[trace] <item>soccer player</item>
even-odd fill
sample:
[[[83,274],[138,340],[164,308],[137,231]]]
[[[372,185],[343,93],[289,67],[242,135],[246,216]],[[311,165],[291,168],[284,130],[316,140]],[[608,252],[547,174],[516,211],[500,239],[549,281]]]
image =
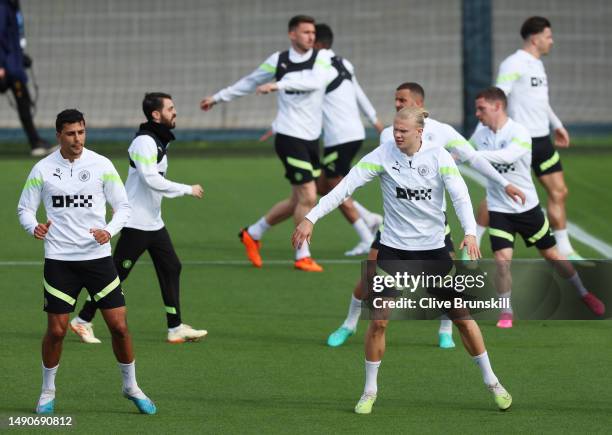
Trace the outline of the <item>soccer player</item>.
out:
[[[394,121],[394,140],[385,142],[363,158],[329,194],[321,198],[316,206],[296,228],[292,238],[294,246],[310,242],[313,228],[317,221],[335,208],[358,188],[379,176],[383,196],[384,222],[377,262],[385,270],[387,261],[434,260],[437,268],[444,267],[443,274],[449,273],[453,265],[451,258],[445,246],[445,192],[448,192],[465,233],[461,248],[465,246],[472,258],[479,258],[480,254],[475,237],[475,222],[468,190],[451,155],[441,147],[427,146],[422,137],[427,112],[420,108],[409,107],[398,111]],[[465,348],[480,368],[486,385],[493,394],[497,406],[504,411],[511,406],[512,399],[493,372],[480,330],[476,322],[463,313],[448,312],[460,332]],[[355,408],[357,414],[370,414],[377,395],[377,374],[385,349],[385,332],[388,319],[371,320],[366,336],[365,353],[366,379],[364,392]],[[427,190],[427,195],[419,195],[423,188]]]
[[[315,20],[305,14],[292,17],[288,26],[288,36],[291,43],[289,50],[273,53],[254,71],[231,86],[203,99],[200,104],[202,110],[207,111],[221,101],[227,102],[250,93],[265,94],[278,91],[278,114],[272,125],[275,135],[275,149],[285,168],[285,175],[292,187],[291,196],[275,205],[255,223],[241,230],[239,236],[246,249],[247,256],[255,267],[261,267],[263,263],[260,254],[260,240],[269,228],[293,216],[296,225],[302,220],[306,213],[316,202],[316,179],[321,173],[318,142],[322,126],[322,106],[325,89],[332,71],[330,53],[326,50],[317,50],[313,48],[315,37]],[[303,245],[295,254],[295,268],[303,271],[320,272],[324,269],[312,259],[308,245]]]
[[[347,59],[338,56],[331,50],[334,35],[331,28],[326,24],[316,24],[316,32],[315,49],[328,49],[332,57],[331,63],[336,73],[332,81],[326,86],[323,104],[323,133],[324,152],[322,161],[323,167],[323,176],[318,179],[318,194],[323,195],[329,192],[349,172],[352,160],[360,149],[365,138],[365,131],[360,118],[360,109],[380,134],[384,127],[377,117],[374,108],[358,83],[353,66]],[[348,256],[367,254],[376,232],[382,221],[382,217],[366,209],[363,218],[355,206],[354,200],[350,198],[338,207],[343,215],[352,224],[361,241],[352,249],[344,254]]]
[[[535,245],[542,257],[551,262],[559,274],[573,286],[589,309],[598,316],[603,316],[606,307],[595,295],[587,291],[574,267],[556,247],[555,238],[551,232],[548,220],[540,208],[537,193],[531,177],[530,169],[532,154],[531,133],[519,123],[508,117],[506,111],[507,99],[505,93],[500,88],[492,87],[479,92],[476,99],[476,116],[483,125],[475,131],[470,141],[477,147],[479,155],[489,160],[506,179],[520,187],[526,194],[525,204],[518,204],[508,199],[498,185],[491,183],[487,185],[487,203],[489,218],[489,232],[492,250],[496,261],[498,292],[501,297],[511,299],[511,285],[510,264],[512,259],[515,234],[520,234],[528,247]],[[497,326],[501,328],[511,328],[513,317],[512,308],[503,309]]]
[[[166,340],[170,343],[183,343],[187,341],[197,341],[207,335],[207,330],[196,330],[182,322],[180,304],[180,274],[182,266],[161,216],[161,203],[163,197],[173,198],[188,195],[201,199],[204,191],[200,185],[189,185],[173,182],[165,178],[168,170],[167,152],[169,143],[176,138],[172,132],[176,124],[176,111],[171,95],[164,93],[146,93],[142,103],[142,108],[147,121],[140,126],[128,150],[129,158],[129,169],[126,187],[129,202],[132,208],[131,217],[122,230],[113,256],[113,260],[121,282],[125,280],[143,252],[148,251],[153,262],[159,283],[165,308],[168,331]],[[96,310],[95,302],[88,299],[77,317],[70,322],[70,327],[86,343],[100,343],[93,333],[92,321]]]
[[[118,174],[110,160],[84,147],[86,136],[84,115],[76,109],[67,109],[58,114],[56,121],[56,136],[61,148],[35,164],[29,175],[20,198],[18,208],[19,221],[26,231],[37,239],[44,241],[45,254],[44,273],[44,309],[47,313],[48,322],[42,345],[42,390],[35,413],[44,414],[53,413],[55,404],[55,381],[69,318],[81,290],[84,286],[100,308],[112,337],[112,346],[122,375],[124,396],[134,402],[141,413],[155,414],[156,407],[137,385],[135,373],[135,361],[131,338],[127,327],[125,301],[118,276],[111,257],[110,239],[123,227],[130,217],[130,208],[125,189]],[[36,213],[42,199],[47,217],[47,223],[37,223]],[[109,223],[105,221],[107,201],[115,212]]]
[[[426,145],[447,149],[457,161],[468,163],[476,170],[488,179],[500,186],[511,199],[524,201],[525,197],[522,191],[501,176],[487,160],[477,154],[469,142],[451,126],[437,121],[427,117],[424,122],[423,140]],[[361,300],[367,296],[362,294],[363,283],[360,279],[354,288],[347,317],[341,326],[330,335],[327,342],[329,346],[334,347],[340,346],[355,332],[361,311]],[[395,98],[395,107],[397,112],[406,107],[423,108],[425,103],[425,92],[422,86],[414,82],[404,82],[396,89]],[[452,321],[442,315],[438,338],[440,348],[455,348],[452,336]],[[454,259],[454,248],[450,233],[450,228],[446,223],[445,228],[445,245],[450,254]],[[380,232],[371,247],[368,260],[376,260],[379,247],[380,237]],[[382,132],[380,140],[381,144],[393,140],[393,127],[388,127]]]
[[[550,106],[547,75],[541,58],[549,53],[553,45],[551,24],[547,18],[535,16],[526,20],[521,27],[520,33],[523,40],[523,47],[505,59],[500,65],[496,83],[508,96],[508,114],[515,121],[527,128],[532,139],[532,169],[547,192],[547,214],[557,242],[560,253],[572,260],[582,260],[571,245],[567,228],[565,205],[568,193],[559,154],[554,148],[550,136],[550,125],[554,131],[554,146],[566,149],[570,144],[569,134]],[[478,216],[478,237],[479,241],[488,226],[486,204],[482,204]]]

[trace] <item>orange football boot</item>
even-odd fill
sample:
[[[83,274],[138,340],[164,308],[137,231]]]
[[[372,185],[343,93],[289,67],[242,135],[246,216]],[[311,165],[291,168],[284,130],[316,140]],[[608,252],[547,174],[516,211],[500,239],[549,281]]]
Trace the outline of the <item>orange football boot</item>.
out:
[[[263,263],[259,251],[261,246],[261,242],[253,239],[248,232],[247,228],[243,228],[238,235],[246,250],[247,257],[256,268],[261,268]]]

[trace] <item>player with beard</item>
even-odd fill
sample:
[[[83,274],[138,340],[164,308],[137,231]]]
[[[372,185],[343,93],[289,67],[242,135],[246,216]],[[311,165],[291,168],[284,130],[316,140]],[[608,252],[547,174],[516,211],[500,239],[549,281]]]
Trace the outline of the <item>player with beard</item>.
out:
[[[191,195],[198,199],[202,198],[203,190],[200,185],[189,185],[173,182],[165,178],[168,169],[167,146],[175,138],[171,130],[175,127],[176,111],[171,95],[163,93],[146,93],[142,106],[147,122],[141,124],[137,133],[128,150],[130,166],[126,186],[129,202],[132,208],[132,216],[121,232],[113,258],[119,277],[122,282],[126,279],[139,257],[147,250],[150,254],[158,277],[167,318],[168,332],[167,340],[171,343],[182,343],[186,341],[196,341],[207,335],[207,330],[195,330],[190,326],[182,323],[181,316],[179,292],[181,265],[161,216],[161,202],[163,197],[173,198],[185,195]],[[94,335],[91,322],[95,314],[96,304],[88,299],[78,316],[70,322],[71,329],[86,343],[100,343]]]

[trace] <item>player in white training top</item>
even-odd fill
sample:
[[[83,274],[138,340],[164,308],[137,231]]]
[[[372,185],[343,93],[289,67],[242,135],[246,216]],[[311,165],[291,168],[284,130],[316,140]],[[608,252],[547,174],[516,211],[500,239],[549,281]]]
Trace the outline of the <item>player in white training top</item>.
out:
[[[163,197],[172,198],[188,195],[201,199],[204,191],[200,185],[188,185],[167,180],[169,143],[175,139],[172,131],[176,125],[176,109],[171,96],[165,93],[153,92],[146,94],[141,105],[147,122],[141,124],[128,150],[129,166],[126,188],[132,211],[130,219],[122,230],[113,255],[113,260],[121,282],[126,280],[141,255],[147,250],[151,257],[159,283],[166,316],[168,330],[166,339],[171,343],[182,343],[186,341],[197,341],[207,335],[207,330],[197,330],[182,322],[180,299],[180,277],[182,266],[161,215],[161,206]],[[70,327],[86,343],[99,343],[93,332],[92,322],[97,306],[92,300],[87,300],[80,312],[70,323]]]
[[[323,176],[318,179],[318,194],[323,195],[329,192],[349,172],[353,159],[359,151],[365,138],[365,131],[360,115],[360,110],[380,134],[384,127],[382,122],[377,119],[376,111],[358,83],[353,65],[345,58],[336,55],[332,49],[334,36],[331,28],[326,24],[316,24],[315,49],[328,49],[332,56],[332,66],[335,73],[330,83],[326,86],[323,104],[323,138],[324,150],[322,162],[323,166]],[[367,254],[376,232],[383,219],[380,215],[372,216],[368,209],[362,218],[357,208],[353,199],[349,198],[339,208],[344,217],[351,223],[360,238],[360,242],[352,249],[346,252],[345,255],[352,256]]]
[[[508,117],[506,110],[507,99],[503,91],[496,87],[490,87],[480,92],[475,100],[476,116],[482,124],[475,132],[470,140],[478,149],[478,154],[491,162],[504,178],[520,187],[526,194],[525,204],[519,204],[509,199],[498,185],[488,182],[487,187],[487,202],[489,218],[489,232],[492,249],[496,261],[500,296],[510,299],[511,291],[511,282],[510,265],[513,255],[515,234],[519,232],[527,246],[536,246],[543,258],[550,261],[561,276],[569,281],[589,309],[598,316],[603,316],[605,309],[604,304],[592,293],[586,290],[573,266],[556,247],[555,237],[551,233],[548,220],[541,210],[536,189],[531,177],[531,133],[519,123]],[[511,328],[513,319],[512,308],[503,309],[497,326],[501,328]]]
[[[465,138],[458,133],[452,126],[439,122],[428,117],[424,120],[425,124],[423,135],[424,141],[428,145],[447,149],[457,161],[468,163],[475,169],[488,179],[504,188],[505,192],[509,197],[524,200],[524,194],[506,180],[483,158],[479,156]],[[353,291],[347,316],[342,325],[329,335],[327,342],[330,347],[340,347],[356,330],[361,310],[362,299],[366,296],[361,290],[366,287],[360,278]],[[418,83],[406,82],[396,88],[395,99],[396,112],[406,107],[423,108],[425,103],[425,91]],[[440,348],[455,348],[452,336],[452,324],[450,320],[442,317],[438,339]],[[446,224],[445,231],[445,245],[451,256],[454,257],[454,248],[451,236],[450,227]],[[369,251],[368,260],[376,260],[378,252],[380,239],[379,232]],[[380,144],[393,140],[393,127],[388,127],[381,133]]]
[[[554,232],[560,252],[572,260],[583,259],[574,251],[568,236],[565,207],[568,191],[565,183],[559,154],[551,142],[551,126],[554,134],[554,146],[566,149],[570,144],[570,136],[552,109],[549,100],[548,78],[541,58],[549,53],[553,45],[551,24],[547,18],[535,16],[528,19],[523,23],[520,33],[523,40],[523,47],[505,59],[500,65],[496,85],[504,91],[508,97],[508,113],[510,117],[527,128],[532,139],[532,169],[547,191],[547,214]],[[478,216],[479,226],[478,231],[479,240],[486,228],[486,205],[482,205]]]
[[[394,140],[386,142],[364,157],[330,193],[320,199],[316,207],[307,214],[305,220],[297,226],[292,238],[294,246],[310,242],[314,224],[335,208],[358,188],[375,178],[379,178],[383,197],[384,223],[376,265],[388,273],[393,274],[389,268],[392,263],[400,272],[415,265],[411,260],[419,260],[417,270],[410,270],[410,274],[418,274],[423,263],[422,273],[445,275],[452,269],[453,263],[444,243],[445,233],[445,193],[448,192],[465,234],[461,247],[466,247],[473,259],[481,257],[475,239],[475,222],[468,190],[450,153],[443,148],[426,145],[423,140],[424,119],[428,114],[421,108],[405,108],[397,113],[394,122]],[[459,330],[466,349],[480,367],[485,384],[493,394],[497,406],[504,411],[511,406],[512,398],[500,383],[492,370],[479,327],[467,313],[452,309],[448,312]],[[377,396],[377,374],[385,349],[385,332],[388,321],[385,317],[371,320],[366,337],[365,354],[366,378],[364,392],[355,408],[356,413],[369,415]],[[433,263],[436,272],[429,269]]]
[[[272,126],[275,135],[275,149],[285,168],[285,175],[292,187],[291,196],[273,206],[266,215],[250,226],[241,230],[239,236],[246,249],[247,256],[255,267],[261,267],[260,240],[266,230],[292,216],[296,225],[302,220],[305,214],[316,202],[316,180],[321,172],[318,141],[322,127],[322,106],[325,89],[332,71],[330,53],[326,50],[317,50],[313,48],[315,37],[315,23],[313,17],[298,15],[289,20],[288,35],[292,45],[289,50],[272,54],[254,71],[234,84],[201,101],[200,107],[206,111],[221,101],[227,102],[250,93],[265,94],[278,91],[278,112]],[[295,268],[306,271],[320,272],[324,269],[313,260],[308,247],[304,246],[295,253]]]
[[[42,343],[43,377],[42,390],[35,413],[48,414],[55,412],[55,378],[69,321],[69,314],[73,311],[80,291],[85,287],[100,309],[112,336],[113,348],[122,376],[124,396],[134,402],[141,413],[154,414],[157,408],[138,386],[135,375],[135,358],[127,325],[125,302],[119,279],[111,257],[110,239],[121,230],[130,217],[130,208],[123,183],[110,160],[84,147],[86,135],[84,115],[76,109],[67,109],[58,114],[56,121],[56,135],[60,148],[36,164],[29,175],[19,200],[18,215],[21,224],[29,234],[44,242],[45,253],[44,272],[44,309],[48,316],[47,329]],[[42,200],[47,215],[46,223],[38,223],[36,215]],[[108,202],[114,211],[111,221],[106,223],[106,206]]]

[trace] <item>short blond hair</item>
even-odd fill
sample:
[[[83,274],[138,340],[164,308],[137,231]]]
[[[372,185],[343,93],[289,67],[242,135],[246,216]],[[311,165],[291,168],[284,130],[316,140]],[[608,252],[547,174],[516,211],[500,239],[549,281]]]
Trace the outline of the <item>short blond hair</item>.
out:
[[[395,120],[413,120],[420,128],[424,128],[424,120],[429,116],[429,112],[423,108],[419,107],[405,107],[400,110],[396,113]]]

